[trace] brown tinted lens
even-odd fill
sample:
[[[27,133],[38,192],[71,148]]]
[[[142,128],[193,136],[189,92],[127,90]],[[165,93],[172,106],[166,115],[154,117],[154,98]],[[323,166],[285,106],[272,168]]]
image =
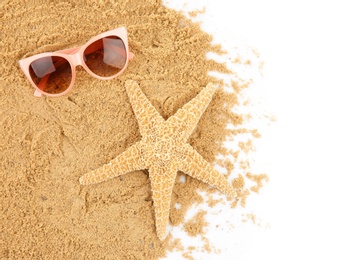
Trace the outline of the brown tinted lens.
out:
[[[104,77],[109,77],[113,76],[122,70],[125,66],[127,57],[126,50],[125,46],[123,42],[119,37],[114,36],[110,36],[98,40],[91,44],[85,49],[84,54],[84,60],[89,69],[94,73],[99,76]]]
[[[30,75],[33,81],[38,88],[43,91],[50,94],[59,94],[65,91],[70,85],[72,78],[72,72],[70,64],[66,59],[61,57],[55,56],[51,56],[49,57],[44,57],[36,60],[31,63],[29,69]]]

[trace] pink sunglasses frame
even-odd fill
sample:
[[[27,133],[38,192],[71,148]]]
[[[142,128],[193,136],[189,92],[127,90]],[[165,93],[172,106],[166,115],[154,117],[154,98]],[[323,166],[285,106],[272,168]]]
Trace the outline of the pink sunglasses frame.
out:
[[[102,33],[92,38],[83,45],[79,47],[61,50],[53,52],[48,52],[39,54],[26,58],[19,60],[20,67],[32,85],[35,89],[34,96],[39,97],[43,95],[52,97],[56,97],[64,95],[68,93],[72,88],[74,84],[76,76],[76,66],[80,65],[92,76],[99,79],[103,80],[107,80],[112,79],[118,76],[123,73],[127,66],[129,61],[134,57],[133,53],[129,52],[127,31],[125,27],[121,27]],[[90,70],[85,63],[83,54],[86,48],[91,44],[96,41],[100,39],[109,36],[116,36],[120,38],[123,42],[126,50],[126,62],[123,68],[116,74],[110,77],[102,77],[97,75]],[[67,60],[70,64],[72,73],[72,77],[71,82],[67,89],[63,92],[58,94],[53,94],[47,93],[37,87],[33,81],[30,75],[29,71],[29,67],[32,62],[38,59],[50,56],[56,56],[61,57]]]

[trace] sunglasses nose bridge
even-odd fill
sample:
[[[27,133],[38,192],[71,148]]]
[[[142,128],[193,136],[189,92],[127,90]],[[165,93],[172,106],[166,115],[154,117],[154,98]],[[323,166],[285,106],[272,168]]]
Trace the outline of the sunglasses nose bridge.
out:
[[[74,67],[81,65],[82,65],[83,61],[82,56],[80,52],[76,52],[76,53],[70,55],[71,60],[73,65],[74,65]]]

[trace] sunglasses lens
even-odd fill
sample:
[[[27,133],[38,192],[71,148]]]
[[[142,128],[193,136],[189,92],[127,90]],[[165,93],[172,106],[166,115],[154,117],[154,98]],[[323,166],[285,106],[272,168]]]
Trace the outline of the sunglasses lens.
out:
[[[62,93],[70,86],[72,78],[72,71],[70,63],[64,58],[56,56],[50,56],[38,59],[32,62],[29,67],[30,76],[37,87],[42,91],[49,94],[58,94]]]
[[[87,47],[84,52],[84,59],[87,66],[92,72],[99,76],[104,77],[109,77],[113,76],[122,70],[125,66],[127,59],[126,47],[123,42],[119,37],[115,36],[110,36],[98,40],[94,42]]]

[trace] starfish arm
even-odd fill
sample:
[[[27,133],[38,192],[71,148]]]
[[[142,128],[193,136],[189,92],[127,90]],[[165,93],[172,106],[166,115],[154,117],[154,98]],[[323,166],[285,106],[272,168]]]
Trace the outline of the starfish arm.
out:
[[[138,122],[141,135],[146,138],[148,136],[149,136],[153,128],[160,123],[164,122],[164,120],[155,108],[150,102],[142,91],[139,86],[135,81],[131,80],[126,80],[125,86],[129,99]]]
[[[236,197],[236,193],[233,188],[224,176],[217,171],[190,145],[186,144],[182,153],[182,159],[179,168],[179,170],[191,176],[192,177],[202,181],[210,185],[215,187],[222,192],[226,194],[231,198]]]
[[[108,163],[99,168],[88,173],[82,176],[79,180],[80,184],[85,185],[93,184],[102,182],[107,180],[124,174],[132,171],[145,169],[146,167],[143,162],[142,152],[142,142],[140,141],[130,147],[121,154],[116,157]]]
[[[173,132],[180,133],[181,140],[184,142],[188,139],[196,127],[199,120],[211,101],[216,89],[212,83],[208,83],[206,87],[200,91],[200,93],[193,99],[187,103],[172,116],[166,121],[170,124],[173,129]]]
[[[162,241],[165,239],[166,235],[167,226],[169,221],[169,217],[171,200],[172,192],[177,172],[177,169],[174,169],[174,167],[169,167],[169,169],[165,167],[159,167],[153,166],[149,168],[149,175],[151,183],[152,196],[154,208],[155,216],[155,222],[156,230],[158,238]]]

